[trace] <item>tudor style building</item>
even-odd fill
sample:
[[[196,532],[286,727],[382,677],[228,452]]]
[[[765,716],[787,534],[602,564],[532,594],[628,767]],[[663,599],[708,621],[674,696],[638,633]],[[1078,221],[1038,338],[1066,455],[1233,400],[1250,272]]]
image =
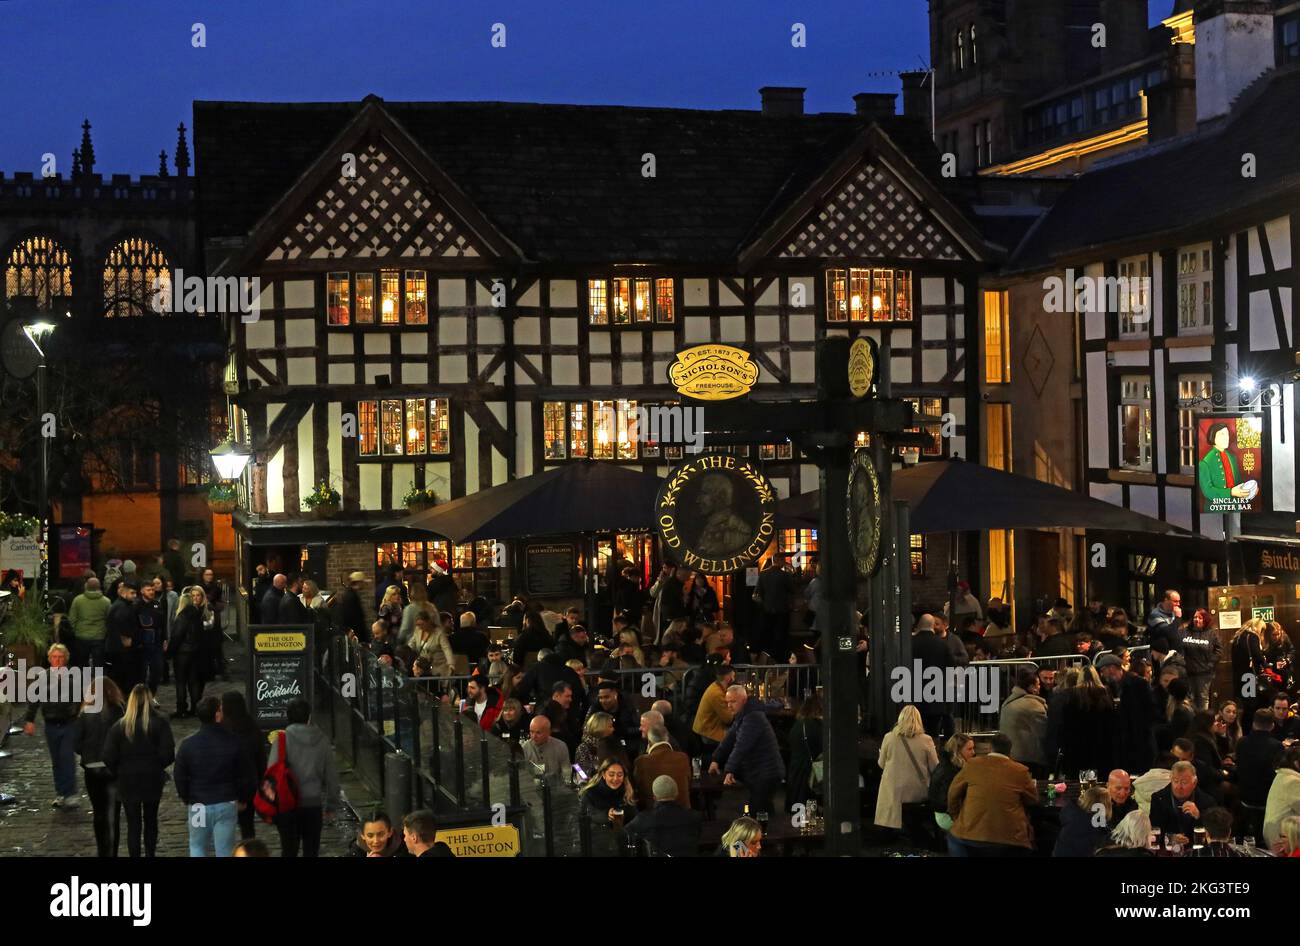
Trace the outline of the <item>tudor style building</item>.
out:
[[[201,232],[208,273],[261,279],[258,320],[229,319],[231,428],[255,453],[245,477],[246,501],[236,520],[246,571],[254,560],[308,569],[332,587],[348,570],[372,569],[388,555],[418,569],[444,556],[483,592],[504,592],[504,561],[490,547],[454,549],[384,525],[404,516],[408,488],[431,488],[444,500],[569,462],[610,462],[659,471],[674,459],[673,449],[628,437],[636,406],[673,400],[666,365],[685,346],[714,340],[748,348],[760,369],[757,393],[814,394],[814,346],[826,334],[869,335],[888,347],[894,387],[933,419],[934,442],[924,456],[967,456],[980,439],[967,346],[976,333],[976,287],[991,250],[943,190],[927,128],[893,114],[893,96],[858,96],[858,114],[802,114],[802,89],[766,89],[761,112],[480,103],[257,104],[197,102],[194,115]],[[816,488],[816,471],[784,442],[756,448],[781,496]],[[341,493],[342,509],[333,519],[317,520],[303,509],[303,499],[321,482]],[[949,550],[916,541],[915,572],[942,582]],[[647,536],[610,536],[646,567],[652,555]],[[788,533],[782,544],[815,551],[814,535]],[[944,414],[956,436],[937,436]]]

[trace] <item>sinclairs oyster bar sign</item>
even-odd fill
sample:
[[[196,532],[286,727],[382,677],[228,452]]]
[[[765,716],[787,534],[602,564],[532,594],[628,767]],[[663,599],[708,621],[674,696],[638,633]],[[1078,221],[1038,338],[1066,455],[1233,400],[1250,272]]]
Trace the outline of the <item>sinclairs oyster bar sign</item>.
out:
[[[656,501],[656,524],[669,556],[682,565],[709,575],[723,575],[754,564],[771,544],[775,533],[775,490],[757,467],[730,454],[710,454],[681,463],[670,472]]]

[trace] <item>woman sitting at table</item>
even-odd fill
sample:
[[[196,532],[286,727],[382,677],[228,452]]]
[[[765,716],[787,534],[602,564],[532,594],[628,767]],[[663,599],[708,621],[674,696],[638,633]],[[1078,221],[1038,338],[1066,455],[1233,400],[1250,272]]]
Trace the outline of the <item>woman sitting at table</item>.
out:
[[[1237,702],[1232,700],[1227,700],[1219,706],[1216,716],[1215,739],[1221,757],[1225,759],[1235,755],[1237,745],[1243,737],[1240,719],[1240,708]]]
[[[1106,788],[1098,786],[1083,790],[1075,805],[1067,805],[1060,809],[1061,830],[1052,853],[1052,857],[1091,857],[1106,841],[1109,833],[1108,828],[1112,810],[1109,793]]]
[[[919,710],[913,705],[906,705],[901,709],[895,727],[883,738],[879,751],[879,762],[882,772],[874,819],[877,826],[900,830],[903,826],[903,804],[926,801],[931,773],[939,762],[932,738],[925,733]]]
[[[936,821],[940,828],[946,832],[951,828],[952,820],[947,812],[949,789],[953,780],[966,761],[975,755],[975,741],[972,736],[962,733],[956,733],[944,745],[945,750],[931,776],[928,794],[928,799]]]
[[[1149,817],[1141,809],[1129,813],[1123,818],[1111,833],[1111,843],[1097,850],[1094,856],[1103,857],[1152,857],[1157,856],[1148,847],[1151,835],[1152,827]]]
[[[1300,817],[1292,816],[1284,819],[1281,826],[1282,837],[1285,847],[1284,851],[1286,856],[1300,858]]]
[[[735,820],[721,838],[721,844],[716,856],[724,857],[760,857],[763,834],[762,826],[753,818],[742,817]]]
[[[625,817],[635,814],[635,799],[630,778],[622,762],[614,758],[610,758],[601,763],[595,774],[580,790],[586,814],[594,821],[616,827],[622,827]]]

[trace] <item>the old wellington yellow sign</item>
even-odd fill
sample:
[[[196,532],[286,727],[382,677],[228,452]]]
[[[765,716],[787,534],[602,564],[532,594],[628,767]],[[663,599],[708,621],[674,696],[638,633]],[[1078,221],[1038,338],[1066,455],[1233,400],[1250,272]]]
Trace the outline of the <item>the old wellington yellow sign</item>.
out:
[[[703,344],[686,349],[678,353],[674,362],[670,364],[668,374],[669,380],[680,394],[694,399],[715,401],[733,399],[747,394],[758,380],[759,370],[744,350],[722,344]]]
[[[758,560],[774,539],[776,494],[771,484],[756,466],[731,454],[708,454],[679,464],[670,471],[657,497],[655,516],[659,532],[670,558],[682,565],[709,575],[727,574],[749,566]]]

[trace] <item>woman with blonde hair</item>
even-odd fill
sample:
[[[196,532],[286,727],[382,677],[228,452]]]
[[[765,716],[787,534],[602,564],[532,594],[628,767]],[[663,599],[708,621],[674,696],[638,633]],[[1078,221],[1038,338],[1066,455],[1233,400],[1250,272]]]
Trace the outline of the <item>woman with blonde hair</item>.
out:
[[[401,623],[397,635],[397,643],[402,644],[407,644],[415,630],[415,622],[420,614],[435,614],[435,607],[428,601],[427,587],[422,580],[413,580],[409,592],[410,603],[403,609]]]
[[[763,833],[761,824],[750,817],[742,817],[735,820],[722,836],[718,856],[735,857],[761,857]]]
[[[641,668],[646,666],[644,653],[640,645],[639,633],[635,630],[625,629],[618,634],[618,647],[615,658],[618,666],[623,669]]]
[[[974,737],[963,733],[955,733],[944,745],[944,752],[931,775],[928,793],[928,799],[936,821],[940,828],[945,832],[951,829],[952,820],[947,811],[948,791],[954,778],[967,761],[974,757],[976,748]]]
[[[402,625],[405,608],[402,597],[402,588],[396,584],[390,584],[385,590],[378,609],[378,618],[387,628],[389,641],[395,641]]]
[[[123,716],[110,730],[105,743],[103,760],[110,771],[117,777],[121,799],[127,815],[128,851],[131,857],[140,857],[142,834],[145,857],[155,856],[158,836],[158,811],[167,768],[175,759],[172,731],[166,716],[152,714],[152,698],[147,685],[139,684],[133,688]]]
[[[932,738],[925,733],[920,713],[916,706],[908,704],[900,710],[896,724],[882,741],[879,752],[879,763],[882,773],[874,820],[877,826],[899,830],[903,827],[902,812],[903,804],[926,801],[931,773],[939,763]]]
[[[1230,648],[1235,692],[1233,697],[1241,700],[1241,718],[1247,722],[1253,718],[1254,711],[1263,705],[1263,695],[1266,689],[1263,675],[1266,664],[1265,622],[1259,619],[1250,619],[1235,633]]]
[[[1139,809],[1126,814],[1110,834],[1111,843],[1097,850],[1095,856],[1111,857],[1116,856],[1155,857],[1155,853],[1149,848],[1152,826],[1148,814]]]
[[[426,612],[420,612],[414,620],[414,629],[407,643],[414,655],[413,659],[423,659],[430,667],[432,676],[445,679],[451,675],[454,664],[454,655],[447,632]]]
[[[76,751],[81,760],[86,790],[91,802],[98,857],[117,857],[119,847],[121,804],[116,778],[103,759],[108,733],[123,714],[124,700],[115,682],[110,677],[95,675],[87,688],[80,715],[77,720]]]
[[[1267,622],[1262,641],[1264,648],[1265,674],[1269,679],[1271,688],[1291,693],[1294,689],[1295,676],[1294,674],[1295,648],[1281,622]]]
[[[1293,858],[1300,858],[1300,817],[1290,816],[1281,822],[1281,835],[1285,848],[1285,856]]]
[[[612,715],[602,712],[597,712],[588,716],[583,728],[583,737],[575,752],[574,763],[584,772],[590,773],[596,770],[599,763],[601,741],[612,736],[615,728]]]
[[[205,592],[201,586],[195,585],[184,589],[178,600],[178,606],[172,622],[169,650],[174,659],[177,706],[175,718],[181,719],[191,716],[201,698],[206,678],[204,671],[208,657],[205,652],[205,639],[209,627],[215,624],[215,616],[207,604]]]
[[[627,768],[623,761],[611,757],[603,761],[595,773],[579,791],[588,815],[595,820],[608,821],[611,825],[621,827],[625,813],[635,813],[635,796]]]

